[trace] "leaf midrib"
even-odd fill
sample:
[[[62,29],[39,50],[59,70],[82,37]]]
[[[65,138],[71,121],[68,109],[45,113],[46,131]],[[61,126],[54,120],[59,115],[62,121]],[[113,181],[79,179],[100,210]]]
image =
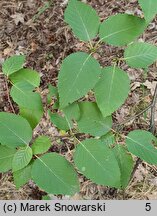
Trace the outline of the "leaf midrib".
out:
[[[147,151],[148,151],[153,154],[156,154],[157,156],[157,150],[154,146],[154,149],[152,145],[152,150],[148,148],[147,148],[143,145],[137,141],[127,136],[127,140],[128,139],[132,141],[137,144],[143,148]],[[154,151],[155,151],[155,152],[154,153]]]
[[[113,68],[112,75],[111,79],[110,86],[108,94],[108,98],[106,107],[109,109],[110,105],[110,101],[111,97],[112,88],[114,80],[116,69],[115,65]],[[108,112],[108,111],[107,110],[107,112]]]
[[[144,53],[143,54],[132,56],[124,58],[124,60],[127,60],[139,57],[144,57],[149,55],[151,54]]]
[[[89,55],[88,56],[83,63],[82,66],[79,71],[77,75],[76,76],[76,77],[73,82],[73,83],[70,88],[69,88],[65,97],[64,98],[64,102],[62,100],[62,104],[66,104],[65,103],[66,102],[68,97],[69,97],[69,93],[73,90],[73,86],[74,87],[77,80],[83,70],[84,67],[91,56],[91,54]]]
[[[39,160],[49,171],[51,173],[64,185],[65,185],[66,189],[67,187],[69,191],[69,187],[71,191],[71,186],[70,186],[61,179],[60,176],[59,176],[54,172],[55,171],[51,169],[42,159],[38,157]]]
[[[5,127],[10,131],[19,139],[25,144],[27,145],[29,143],[25,143],[27,142],[19,136],[18,135],[15,131],[11,130],[8,126],[1,121],[0,121],[4,127]]]
[[[124,32],[128,30],[130,30],[134,28],[134,26],[131,26],[131,27],[121,30],[115,32],[106,36],[100,39],[103,40],[113,36],[114,35]]]
[[[88,31],[82,18],[78,10],[76,9],[78,9],[76,5],[77,0],[74,4],[75,5],[75,9],[80,18],[81,21],[84,29],[86,33],[88,39],[90,42],[90,37]]]
[[[108,170],[103,167],[101,163],[101,162],[98,161],[94,156],[85,146],[82,142],[79,142],[82,146],[87,152],[96,162],[101,168],[104,172],[108,171]],[[108,173],[109,176],[110,174],[110,178],[114,178],[113,177],[110,173],[109,171]]]

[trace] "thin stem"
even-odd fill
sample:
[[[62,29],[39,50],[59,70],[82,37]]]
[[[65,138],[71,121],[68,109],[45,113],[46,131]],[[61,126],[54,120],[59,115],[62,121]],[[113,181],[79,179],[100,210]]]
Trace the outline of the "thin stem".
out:
[[[8,83],[8,81],[5,75],[5,82],[7,91],[7,95],[8,101],[12,110],[12,111],[15,115],[15,110],[11,101],[10,97],[10,93]]]
[[[152,103],[145,108],[145,109],[133,116],[132,116],[129,118],[118,124],[117,125],[117,126],[125,124],[130,121],[138,117],[147,111],[152,107]]]
[[[149,131],[153,133],[154,135],[155,131],[155,109],[156,107],[155,106],[157,102],[157,83],[155,89],[155,90],[152,103],[151,110],[151,114],[150,127]]]
[[[89,42],[89,46],[90,50],[94,49],[94,47],[91,40]]]
[[[94,48],[97,49],[97,48],[102,41],[102,39],[101,39],[95,44]]]

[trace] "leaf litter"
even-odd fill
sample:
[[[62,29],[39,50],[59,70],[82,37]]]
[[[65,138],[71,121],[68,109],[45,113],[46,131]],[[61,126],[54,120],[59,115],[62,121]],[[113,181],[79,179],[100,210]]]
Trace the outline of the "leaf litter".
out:
[[[86,51],[89,49],[83,43],[74,38],[70,30],[63,21],[63,17],[64,10],[69,0],[54,0],[49,2],[53,3],[39,14],[39,9],[44,7],[44,1],[34,0],[20,1],[8,0],[10,1],[2,0],[0,4],[1,11],[0,16],[0,61],[1,63],[8,57],[14,54],[25,54],[27,57],[27,66],[38,71],[41,76],[41,85],[40,89],[44,104],[47,93],[48,83],[57,85],[57,76],[62,60],[68,55],[79,50]],[[127,72],[132,82],[132,90],[125,104],[117,111],[113,117],[116,123],[120,123],[127,118],[139,111],[138,106],[146,106],[142,103],[148,104],[152,97],[157,78],[156,71],[156,64],[152,64],[145,80],[142,75],[142,70],[130,69],[123,61],[120,66]],[[146,163],[142,163],[138,169],[133,180],[125,191],[125,199],[157,199],[156,178],[157,171],[150,167]],[[119,13],[124,13],[135,14],[142,17],[143,16],[136,0],[125,1],[109,0],[87,0],[86,2],[92,5],[98,12],[102,21],[109,16]],[[37,188],[31,180],[26,186],[17,191],[14,185],[10,173],[0,175],[0,195],[1,199],[41,199],[44,192]],[[109,188],[96,185],[81,175],[79,176],[81,187],[81,191],[73,197],[61,196],[50,196],[60,199],[124,199],[122,192]],[[49,135],[53,143],[51,150],[58,152],[66,156],[72,162],[73,141],[68,138],[54,140],[54,137],[60,136],[60,132],[52,125],[47,114],[44,114],[44,116],[34,132],[34,138],[41,134]],[[106,66],[112,63],[112,59],[116,57],[120,57],[124,54],[122,49],[103,44],[99,49],[95,57],[99,60],[102,66]],[[0,111],[11,112],[7,97],[7,90],[4,78],[0,70]],[[131,121],[123,128],[123,134],[128,133],[131,129],[141,128],[148,129],[149,121],[149,112],[146,119],[142,116]],[[141,40],[157,44],[156,31],[157,18],[155,18],[141,38]],[[141,84],[145,86],[145,90],[141,89]],[[37,13],[36,20],[32,19]],[[45,113],[47,109],[45,104]],[[157,116],[156,118],[156,127],[157,125]],[[17,107],[15,107],[17,112]]]

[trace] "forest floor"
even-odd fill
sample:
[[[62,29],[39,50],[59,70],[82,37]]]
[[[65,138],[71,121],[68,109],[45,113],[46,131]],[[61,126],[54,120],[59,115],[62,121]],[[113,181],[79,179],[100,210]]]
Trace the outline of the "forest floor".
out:
[[[8,57],[17,54],[24,54],[27,58],[26,66],[32,68],[40,73],[41,79],[41,83],[40,90],[42,94],[43,103],[48,92],[47,88],[49,83],[57,86],[57,77],[59,69],[63,59],[68,55],[79,50],[86,51],[87,47],[81,42],[74,37],[70,29],[64,21],[64,11],[68,1],[62,0],[50,0],[46,10],[42,10],[46,1],[38,0],[0,0],[0,65]],[[157,199],[157,168],[146,163],[142,163],[135,173],[134,177],[125,191],[119,191],[106,187],[97,185],[80,175],[81,191],[73,197],[65,196],[50,196],[54,199],[145,199]],[[141,111],[151,103],[157,81],[156,64],[149,67],[148,73],[144,75],[143,71],[129,68],[123,61],[120,66],[128,73],[131,80],[131,92],[126,102],[118,111],[113,114],[114,124],[121,124],[125,120],[135,115]],[[118,13],[127,13],[142,16],[142,13],[138,5],[136,0],[87,0],[87,2],[95,8],[103,21],[109,16]],[[0,175],[0,199],[40,199],[45,193],[37,188],[32,181],[17,191],[12,180],[12,174],[7,173]],[[62,153],[68,158],[69,153],[67,146],[71,141],[66,139],[61,141],[63,145],[58,144],[58,140],[54,140],[54,136],[60,133],[50,122],[46,113],[34,132],[34,137],[38,134],[50,135],[53,145],[53,151]],[[103,44],[98,50],[95,56],[100,62],[102,66],[112,65],[113,58],[123,56],[123,49]],[[122,133],[127,133],[134,129],[142,129],[149,130],[150,120],[150,111],[127,122],[122,128]],[[12,112],[7,99],[7,91],[5,81],[0,68],[0,111]],[[140,38],[141,41],[145,41],[153,44],[157,44],[157,19],[154,19],[145,32]],[[154,121],[157,125],[157,114]]]

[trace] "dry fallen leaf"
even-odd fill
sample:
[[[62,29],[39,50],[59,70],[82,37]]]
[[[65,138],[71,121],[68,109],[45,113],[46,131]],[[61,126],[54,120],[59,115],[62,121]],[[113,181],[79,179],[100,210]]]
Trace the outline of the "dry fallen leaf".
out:
[[[33,8],[37,5],[34,4],[34,0],[27,0],[27,3],[28,7],[32,9]]]
[[[131,85],[131,91],[133,91],[137,88],[140,87],[141,83],[139,82],[133,82]]]
[[[82,200],[83,199],[81,195],[82,194],[76,193],[74,196],[70,197],[70,200]]]
[[[8,47],[6,48],[5,48],[3,52],[4,56],[10,56],[11,52],[13,51],[12,48]]]
[[[37,50],[38,46],[35,42],[32,41],[30,45],[31,45],[31,51],[34,52]]]
[[[134,15],[134,11],[130,10],[126,10],[125,13],[130,15]]]
[[[16,25],[18,25],[20,23],[24,24],[24,14],[20,13],[15,13],[17,14],[11,15],[11,19],[12,17]]]
[[[138,94],[135,92],[133,92],[129,98],[127,100],[127,105],[131,106],[130,105],[132,106],[136,104],[137,105],[140,101],[139,94]]]
[[[143,181],[143,180],[145,177],[145,175],[146,177],[148,173],[148,169],[147,171],[141,164],[138,169],[136,171],[134,175],[134,177],[135,181],[139,182]]]
[[[61,4],[62,7],[66,6],[68,4],[68,0],[63,0],[63,2]]]
[[[116,117],[118,123],[120,123],[124,121],[125,117],[129,112],[128,108],[124,107],[123,107],[115,113]]]
[[[143,73],[142,70],[136,70],[132,68],[128,68],[127,72],[128,72],[129,77],[131,81],[134,81],[138,78],[140,78],[140,75]]]
[[[150,182],[152,183],[150,184],[154,184],[152,185],[157,186],[157,177],[153,177],[155,178],[152,178]]]
[[[153,81],[151,82],[147,80],[146,79],[145,83],[142,84],[147,87],[147,90],[148,88],[151,92],[151,95],[154,95],[155,88],[157,83],[157,81]]]
[[[157,200],[157,192],[155,192],[149,195],[147,195],[148,199],[151,200]]]

